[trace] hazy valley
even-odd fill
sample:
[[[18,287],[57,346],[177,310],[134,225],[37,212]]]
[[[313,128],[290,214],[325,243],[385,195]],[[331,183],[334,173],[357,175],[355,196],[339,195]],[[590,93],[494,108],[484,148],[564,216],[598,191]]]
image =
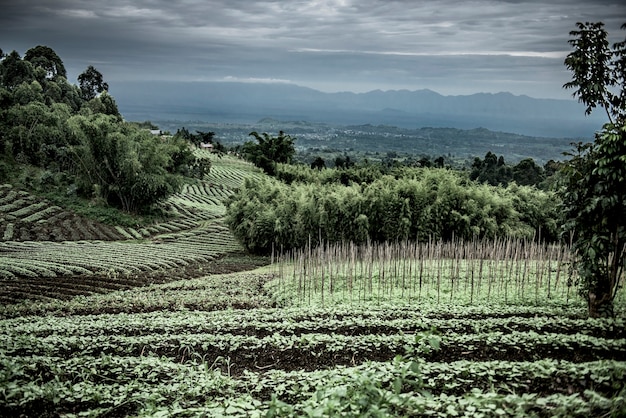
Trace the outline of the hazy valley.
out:
[[[563,158],[563,152],[570,151],[572,142],[592,140],[594,133],[604,122],[600,114],[584,117],[582,105],[573,100],[538,99],[506,93],[490,94],[482,93],[466,96],[443,96],[430,90],[408,91],[374,91],[367,93],[326,93],[289,84],[263,84],[220,82],[191,82],[154,82],[113,83],[111,89],[121,112],[127,120],[150,120],[162,129],[173,133],[180,128],[216,132],[216,139],[226,144],[243,143],[251,130],[273,132],[283,130],[296,137],[299,150],[378,153],[403,153],[432,156],[450,155],[460,159],[482,156],[489,151],[502,155],[510,162],[530,157],[540,162]]]

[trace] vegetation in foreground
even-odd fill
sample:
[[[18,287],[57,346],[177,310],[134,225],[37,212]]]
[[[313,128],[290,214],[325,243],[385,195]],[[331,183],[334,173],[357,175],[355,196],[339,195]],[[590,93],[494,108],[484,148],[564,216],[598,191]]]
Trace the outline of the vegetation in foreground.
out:
[[[513,296],[508,303],[452,303],[425,298],[411,302],[391,298],[383,302],[347,300],[321,305],[318,299],[303,303],[294,285],[290,294],[277,284],[276,272],[266,267],[263,271],[217,275],[47,303],[27,302],[2,308],[0,351],[2,396],[0,409],[4,415],[39,416],[331,416],[582,416],[621,416],[625,411],[626,311],[611,319],[587,319],[583,302],[568,301],[560,294],[553,294],[550,302],[537,305],[517,304]],[[494,300],[504,299],[494,286]]]

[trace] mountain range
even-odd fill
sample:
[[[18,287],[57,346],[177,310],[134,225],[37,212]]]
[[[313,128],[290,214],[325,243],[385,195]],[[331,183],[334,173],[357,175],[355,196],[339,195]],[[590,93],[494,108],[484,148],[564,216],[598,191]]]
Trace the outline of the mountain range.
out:
[[[589,116],[584,115],[584,106],[575,100],[540,99],[506,93],[478,93],[470,95],[446,96],[427,89],[412,91],[406,90],[372,91],[365,93],[328,93],[292,84],[270,83],[134,81],[111,83],[110,92],[115,99],[121,113],[128,120],[157,122],[161,120],[198,121],[234,123],[251,123],[267,117],[283,120],[318,122],[341,125],[362,124],[387,125],[405,128],[444,127],[463,129],[480,128],[540,137],[592,139],[594,132],[600,129],[607,118],[598,111]]]

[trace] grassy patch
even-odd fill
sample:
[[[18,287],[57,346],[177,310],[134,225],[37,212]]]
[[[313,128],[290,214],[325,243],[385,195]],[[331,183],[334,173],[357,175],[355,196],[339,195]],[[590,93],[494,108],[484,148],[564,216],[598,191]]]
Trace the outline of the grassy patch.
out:
[[[87,199],[65,193],[63,187],[53,191],[43,192],[39,192],[39,195],[49,200],[55,204],[87,218],[113,226],[136,227],[146,226],[173,218],[161,209],[155,208],[151,213],[145,214],[131,214],[102,203],[97,203],[92,200]]]

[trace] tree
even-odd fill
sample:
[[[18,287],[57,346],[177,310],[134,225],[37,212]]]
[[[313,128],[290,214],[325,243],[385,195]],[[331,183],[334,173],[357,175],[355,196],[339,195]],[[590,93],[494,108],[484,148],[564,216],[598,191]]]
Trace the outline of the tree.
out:
[[[347,169],[353,167],[356,163],[347,155],[346,154],[345,158],[341,156],[337,156],[334,163],[335,168],[343,168]]]
[[[256,132],[252,132],[248,135],[253,137],[257,140],[257,145],[249,141],[244,144],[243,151],[248,159],[267,173],[272,175],[276,172],[276,163],[290,163],[295,153],[294,143],[295,139],[281,130],[276,138],[267,133],[259,134]]]
[[[596,135],[593,143],[584,144],[580,143],[575,146],[576,153],[562,167],[564,187],[561,191],[565,218],[564,231],[573,237],[573,250],[579,278],[579,292],[588,302],[589,313],[591,317],[613,316],[613,302],[622,278],[626,237],[626,143],[626,40],[615,44],[610,49],[603,23],[579,23],[578,30],[569,32],[573,38],[569,42],[575,50],[566,57],[565,64],[573,73],[573,80],[563,86],[567,89],[575,89],[573,96],[586,105],[586,114],[590,114],[596,107],[604,108],[609,120]]]
[[[108,90],[109,88],[108,84],[104,81],[103,76],[96,68],[90,65],[85,71],[78,76],[78,79],[82,96],[86,100],[90,100],[96,97],[98,94]]]
[[[94,196],[109,204],[117,206],[126,211],[137,213],[149,210],[153,204],[163,200],[173,193],[180,191],[181,177],[168,171],[168,167],[172,167],[172,152],[177,152],[177,147],[172,147],[146,131],[138,129],[130,124],[120,121],[114,116],[102,114],[76,115],[69,119],[68,124],[71,135],[70,141],[79,145],[71,147],[76,165],[77,178],[80,193]]]
[[[95,97],[88,101],[84,103],[81,109],[80,113],[85,115],[92,114],[104,114],[114,116],[120,121],[124,120],[119,112],[116,102],[113,97],[105,91],[99,96]]]
[[[196,130],[196,135],[191,135],[191,139],[194,144],[194,145],[199,146],[203,143],[214,144],[215,132],[209,131],[211,132],[197,131]]]
[[[46,77],[49,79],[55,79],[59,77],[67,78],[66,70],[60,57],[56,53],[56,52],[49,47],[39,45],[28,50],[24,56],[24,60],[29,61],[35,68],[42,67],[46,72]]]
[[[506,186],[512,178],[512,169],[505,162],[503,156],[498,157],[490,151],[486,153],[484,160],[482,160],[478,157],[475,158],[472,166],[472,170],[470,174],[470,179],[496,186],[497,185],[501,185]]]
[[[326,166],[325,162],[323,158],[319,156],[317,156],[310,165],[311,168],[320,170],[324,168],[326,168]]]
[[[513,179],[517,184],[522,185],[537,185],[546,178],[542,167],[536,164],[532,158],[527,158],[522,160],[512,168],[513,173],[512,175]]]
[[[165,139],[154,136],[132,124],[123,121],[114,99],[106,91],[107,85],[102,80],[101,74],[91,66],[80,78],[81,88],[68,82],[62,62],[50,48],[39,46],[29,50],[23,60],[16,51],[0,58],[0,171],[7,172],[6,168],[14,164],[29,164],[54,172],[64,171],[63,182],[71,182],[78,193],[106,204],[115,205],[129,212],[142,212],[180,189],[183,175],[190,173],[194,167],[194,156],[186,141],[179,138]]]
[[[20,55],[14,50],[6,56],[4,58],[0,63],[0,86],[7,88],[8,90],[12,90],[24,82],[31,82],[34,78],[34,73],[33,66],[30,62],[21,59]]]
[[[432,165],[432,163],[428,157],[424,156],[423,158],[422,156],[418,162],[418,166],[421,167],[431,167]],[[475,163],[476,165],[476,161],[477,159],[480,164],[480,158],[476,157],[474,164]]]

